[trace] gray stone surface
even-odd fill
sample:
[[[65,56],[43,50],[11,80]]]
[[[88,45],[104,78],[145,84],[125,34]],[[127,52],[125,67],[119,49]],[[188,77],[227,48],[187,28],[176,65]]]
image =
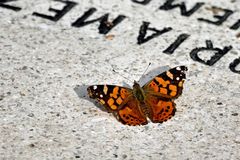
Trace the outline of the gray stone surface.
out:
[[[217,159],[239,159],[240,137],[240,89],[240,75],[230,71],[228,67],[231,62],[240,55],[239,40],[236,36],[239,31],[228,28],[239,19],[240,11],[240,1],[227,1],[223,0],[213,1],[204,0],[205,6],[190,17],[181,16],[178,8],[167,12],[157,9],[164,2],[153,1],[145,6],[134,3],[130,0],[104,1],[76,1],[79,4],[56,23],[36,16],[32,16],[33,12],[51,14],[46,10],[50,7],[62,9],[61,3],[52,1],[20,0],[9,4],[23,8],[17,12],[0,7],[0,148],[0,159],[93,159]],[[112,67],[133,81],[139,79],[149,62],[153,63],[148,72],[159,67],[159,73],[169,67],[180,65],[187,65],[189,70],[184,88],[183,95],[176,100],[177,106],[176,115],[170,120],[162,124],[149,123],[148,125],[134,127],[122,125],[110,114],[101,110],[97,104],[90,102],[86,96],[85,86],[93,84],[104,84],[133,85],[125,79],[112,71]],[[90,7],[96,7],[98,10],[93,17],[110,11],[110,19],[120,14],[128,15],[125,20],[108,34],[113,36],[113,40],[97,33],[98,22],[82,28],[70,27],[72,23]],[[217,47],[232,45],[233,49],[213,66],[208,66],[192,60],[189,55],[190,51],[194,48],[204,46],[206,39],[211,39]],[[174,30],[142,45],[137,45],[138,30],[143,21],[150,21],[152,27],[161,28],[170,26]],[[199,17],[213,18],[211,12],[205,8],[214,6],[231,9],[237,12],[228,21],[221,26],[217,26],[197,21]],[[162,53],[177,37],[181,33],[187,33],[191,35],[172,55]],[[185,1],[188,8],[200,1]],[[148,79],[149,73],[143,78]]]

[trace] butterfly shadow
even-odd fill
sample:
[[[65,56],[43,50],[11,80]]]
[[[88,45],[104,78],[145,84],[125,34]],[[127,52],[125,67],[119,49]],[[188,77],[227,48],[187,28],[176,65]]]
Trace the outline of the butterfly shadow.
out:
[[[96,100],[89,98],[88,94],[87,89],[90,85],[76,85],[74,88],[74,90],[80,99],[84,99],[90,101],[90,102],[95,104],[99,109],[105,112],[107,112],[109,111],[105,109],[104,106],[103,106],[96,102]]]
[[[160,74],[170,69],[170,67],[168,66],[159,66],[161,67],[157,67],[151,70],[145,74],[140,77],[139,81],[138,81],[141,86],[145,85],[145,84]]]

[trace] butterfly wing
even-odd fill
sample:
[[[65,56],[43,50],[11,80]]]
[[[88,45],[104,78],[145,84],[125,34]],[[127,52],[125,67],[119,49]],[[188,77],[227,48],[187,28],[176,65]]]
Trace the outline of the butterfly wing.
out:
[[[176,110],[175,104],[172,100],[178,97],[182,94],[184,80],[186,77],[185,72],[187,71],[187,67],[183,66],[179,66],[171,69],[167,71],[160,74],[143,86],[143,89],[146,95],[145,102],[148,107],[150,111],[149,117],[153,123],[161,123],[168,120],[169,119],[175,114]]]
[[[139,102],[135,97],[131,96],[127,102],[128,103],[124,104],[118,112],[117,115],[118,120],[124,124],[126,124],[132,126],[140,125],[144,125],[148,123],[146,117],[142,112],[140,108],[141,107]]]
[[[103,105],[109,111],[117,111],[122,104],[125,103],[126,103],[128,97],[132,94],[132,90],[128,88],[112,85],[92,85],[94,86],[89,86],[87,89],[89,97],[95,99]]]
[[[143,113],[141,112],[140,108],[139,103],[136,98],[135,99],[133,95],[131,89],[123,87],[111,85],[95,85],[88,87],[88,94],[90,98],[96,99],[108,110],[114,114],[118,120],[124,124],[135,126],[133,125],[140,125],[147,124],[147,120]]]
[[[143,88],[146,94],[152,94],[158,96],[164,97],[165,98],[174,99],[178,97],[182,94],[184,79],[186,78],[185,71],[187,71],[187,67],[183,66],[179,66],[162,73],[154,78],[145,85],[144,84]]]
[[[175,104],[171,99],[163,99],[152,95],[148,95],[146,98],[146,105],[150,108],[151,112],[150,111],[149,118],[150,118],[152,122],[157,123],[161,123],[168,120],[169,119],[174,116],[176,111]]]

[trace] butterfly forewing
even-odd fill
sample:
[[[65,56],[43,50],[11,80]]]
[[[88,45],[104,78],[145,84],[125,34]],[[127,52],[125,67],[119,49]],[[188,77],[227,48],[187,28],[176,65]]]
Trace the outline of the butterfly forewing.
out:
[[[186,79],[185,71],[187,71],[187,67],[183,66],[179,66],[171,69],[167,71],[162,73],[154,78],[145,85],[143,87],[144,91],[145,89],[146,94],[153,94],[157,96],[160,96],[165,98],[174,99],[181,95],[182,93],[183,85],[185,77]]]
[[[110,111],[114,111],[118,109],[124,103],[126,103],[126,100],[132,93],[131,89],[123,87],[112,85],[92,85],[94,86],[89,86],[87,90],[88,90],[88,94],[90,98],[97,99],[98,101],[99,102],[106,107],[106,109]]]

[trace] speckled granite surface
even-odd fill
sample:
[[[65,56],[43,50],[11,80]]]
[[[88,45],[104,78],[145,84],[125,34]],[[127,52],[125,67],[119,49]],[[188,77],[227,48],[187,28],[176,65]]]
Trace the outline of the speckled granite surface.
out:
[[[240,56],[239,40],[236,36],[240,30],[232,30],[228,28],[240,18],[240,3],[236,1],[203,1],[205,6],[189,17],[181,16],[178,8],[169,11],[157,10],[164,2],[153,1],[145,6],[128,0],[107,1],[78,1],[76,6],[57,22],[31,15],[35,12],[50,14],[47,10],[50,6],[62,9],[62,4],[58,2],[43,0],[34,1],[20,0],[7,4],[21,7],[18,12],[0,6],[0,126],[0,159],[122,159],[225,159],[239,159],[240,137],[240,74],[231,72],[228,67],[231,61]],[[159,73],[169,66],[186,65],[189,69],[184,87],[183,95],[176,100],[177,106],[176,115],[170,120],[162,124],[149,123],[145,126],[132,127],[123,125],[116,120],[112,115],[103,111],[95,104],[86,97],[86,85],[107,83],[120,85],[133,84],[112,71],[112,67],[133,81],[139,79],[149,62],[152,62],[149,71],[159,68]],[[120,14],[126,15],[124,21],[112,29],[107,36],[98,33],[98,22],[81,28],[72,27],[71,24],[87,10],[92,7],[98,8],[94,19],[108,11],[111,19]],[[232,45],[233,49],[211,67],[192,60],[189,55],[192,49],[204,46],[207,39],[212,40],[215,46],[222,48],[227,45]],[[173,27],[172,31],[141,45],[137,45],[137,37],[142,21],[148,21],[152,27],[160,28],[167,27]],[[231,9],[235,12],[223,25],[219,26],[197,21],[199,17],[213,18],[207,9],[212,6]],[[177,38],[180,33],[186,33],[191,36],[171,55],[161,53]],[[197,1],[185,1],[188,9],[192,7]]]

